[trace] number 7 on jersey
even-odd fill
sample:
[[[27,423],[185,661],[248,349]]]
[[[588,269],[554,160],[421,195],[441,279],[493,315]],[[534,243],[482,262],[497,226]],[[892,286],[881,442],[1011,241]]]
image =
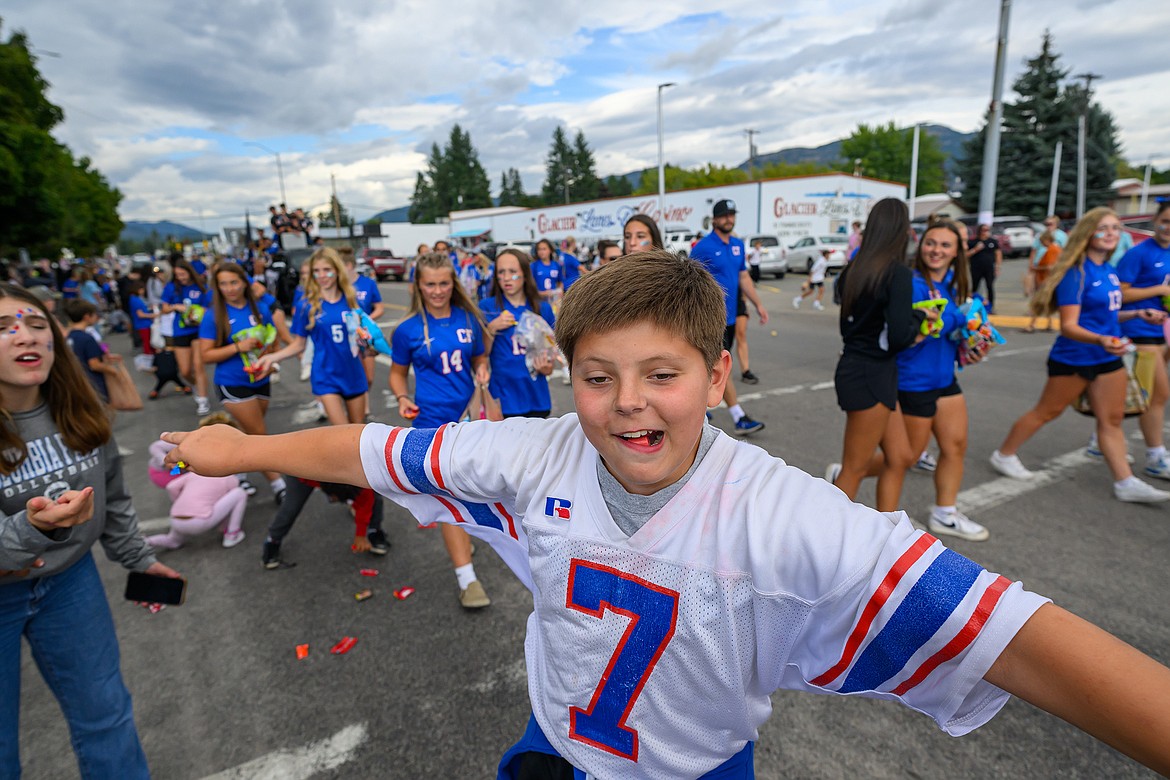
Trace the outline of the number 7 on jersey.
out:
[[[595,563],[574,559],[571,563],[568,581],[566,607],[602,619],[606,609],[629,618],[629,623],[615,649],[587,708],[570,707],[570,738],[634,761],[638,760],[638,732],[624,724],[646,682],[674,633],[677,620],[679,594],[624,572]]]

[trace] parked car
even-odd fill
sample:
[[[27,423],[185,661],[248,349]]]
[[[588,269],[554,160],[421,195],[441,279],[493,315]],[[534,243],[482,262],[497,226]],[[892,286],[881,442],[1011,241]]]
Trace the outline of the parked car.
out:
[[[761,251],[760,270],[761,278],[766,275],[771,274],[777,279],[783,279],[789,268],[787,250],[780,242],[777,236],[765,234],[749,236],[744,242],[748,249],[759,243]]]
[[[404,278],[406,271],[406,259],[394,256],[390,249],[376,249],[367,247],[361,250],[357,256],[358,270],[361,274],[363,264],[372,269],[373,276],[379,281],[383,281],[392,275],[398,282]]]
[[[665,249],[677,252],[689,257],[689,253],[693,242],[698,238],[698,234],[691,230],[679,228],[667,228],[663,233],[663,244]]]
[[[999,244],[1004,257],[1023,257],[1031,254],[1036,236],[1030,220],[1025,217],[1013,216],[995,216],[991,225],[992,236]],[[960,222],[967,226],[969,230],[969,238],[973,238],[977,231],[978,217],[974,215],[968,215],[959,218]]]
[[[829,249],[828,268],[829,272],[843,268],[846,264],[846,252],[848,245],[848,240],[845,235],[826,235],[807,236],[799,239],[788,248],[787,258],[789,269],[795,272],[799,271],[806,273],[810,272],[815,259],[820,256],[823,249]]]

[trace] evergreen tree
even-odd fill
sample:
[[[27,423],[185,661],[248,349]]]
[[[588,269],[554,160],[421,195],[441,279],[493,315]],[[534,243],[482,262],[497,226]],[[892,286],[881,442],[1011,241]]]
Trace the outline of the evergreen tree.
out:
[[[524,191],[519,171],[514,168],[510,168],[501,175],[501,185],[499,201],[499,206],[527,206],[528,198]]]
[[[316,216],[317,226],[334,228],[332,227],[346,226],[351,227],[355,224],[355,220],[336,196],[331,194],[329,201],[329,207],[318,212]],[[335,213],[338,215],[339,219],[335,220]]]
[[[573,176],[575,165],[574,154],[563,127],[558,126],[554,131],[551,145],[546,160],[546,175],[541,194],[542,201],[546,206],[570,202],[572,188],[574,184]]]
[[[864,175],[909,184],[913,158],[913,128],[897,128],[894,122],[890,120],[885,126],[860,124],[850,137],[842,141],[841,150],[843,162],[852,165],[853,161],[861,158]],[[945,182],[944,165],[946,157],[939,147],[938,140],[928,132],[920,132],[917,187],[919,192],[937,192],[943,189]]]
[[[492,203],[489,178],[480,161],[469,134],[457,124],[452,128],[446,147],[441,151],[437,143],[433,143],[428,159],[426,173],[417,173],[415,189],[411,199],[409,218],[412,222],[433,222],[446,217],[451,211],[490,207]]]
[[[602,197],[621,197],[633,194],[633,186],[628,177],[623,176],[609,175],[604,181],[602,187]]]
[[[575,137],[572,159],[573,163],[573,196],[575,200],[592,200],[600,197],[602,183],[596,172],[596,164],[592,151],[589,147],[583,132],[579,130]]]
[[[1054,49],[1051,35],[1045,31],[1040,52],[1026,61],[1026,69],[1012,85],[1019,99],[1004,104],[994,210],[996,214],[1029,216],[1034,219],[1042,218],[1047,208],[1053,161],[1057,141],[1063,143],[1056,202],[1057,213],[1075,214],[1076,198],[1077,116],[1087,108],[1086,160],[1086,208],[1109,203],[1112,194],[1110,186],[1115,177],[1118,145],[1116,128],[1111,115],[1095,102],[1082,85],[1075,83],[1061,85],[1070,72],[1059,64],[1060,56]],[[955,169],[962,179],[961,206],[972,212],[978,208],[987,125],[986,119],[983,128],[964,145],[964,156]]]

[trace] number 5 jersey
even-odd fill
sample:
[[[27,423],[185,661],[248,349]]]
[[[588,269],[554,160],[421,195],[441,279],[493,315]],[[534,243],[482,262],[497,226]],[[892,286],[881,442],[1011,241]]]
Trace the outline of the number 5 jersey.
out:
[[[960,736],[987,721],[1004,705],[1009,695],[981,679],[1004,648],[1044,599],[956,554],[898,514],[884,515],[850,502],[840,491],[755,447],[720,434],[683,488],[637,532],[627,537],[612,520],[597,479],[597,454],[572,414],[552,420],[511,419],[500,423],[473,422],[426,430],[367,425],[360,440],[363,468],[371,486],[411,511],[420,522],[453,522],[490,543],[534,594],[525,647],[530,699],[536,719],[552,746],[573,765],[599,777],[696,778],[742,750],[771,712],[770,694],[779,688],[890,698],[930,715],[946,732]]]

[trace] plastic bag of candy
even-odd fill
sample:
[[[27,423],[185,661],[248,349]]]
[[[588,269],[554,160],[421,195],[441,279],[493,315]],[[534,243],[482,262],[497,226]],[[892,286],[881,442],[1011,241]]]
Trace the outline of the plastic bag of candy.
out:
[[[941,316],[949,302],[944,298],[935,298],[916,302],[912,305],[914,309],[919,309],[924,310],[933,308],[937,308],[939,312],[939,318],[935,320],[924,319],[920,326],[920,331],[922,335],[934,338],[940,338],[942,333],[943,323]]]
[[[255,362],[265,350],[275,342],[277,335],[275,327],[271,324],[264,324],[243,329],[231,335],[232,341],[237,343],[250,338],[256,338],[262,343],[259,349],[245,351],[241,353],[245,373],[249,375],[249,382],[257,382]]]
[[[990,316],[981,299],[974,298],[961,305],[960,309],[965,319],[964,327],[956,332],[959,343],[958,357],[960,369],[986,356],[992,347],[1006,343],[1006,341],[990,321]]]
[[[373,319],[365,312],[359,309],[355,309],[351,311],[358,321],[356,333],[359,346],[363,348],[371,347],[381,354],[390,355],[391,349],[381,329]]]
[[[544,319],[530,310],[524,310],[515,328],[515,337],[519,338],[525,346],[525,363],[533,380],[538,375],[533,363],[539,356],[544,356],[554,363],[558,361],[564,362],[557,348],[552,329]]]
[[[473,264],[469,264],[461,269],[459,273],[459,281],[472,301],[478,300],[478,291],[480,283],[480,278],[479,269]]]

